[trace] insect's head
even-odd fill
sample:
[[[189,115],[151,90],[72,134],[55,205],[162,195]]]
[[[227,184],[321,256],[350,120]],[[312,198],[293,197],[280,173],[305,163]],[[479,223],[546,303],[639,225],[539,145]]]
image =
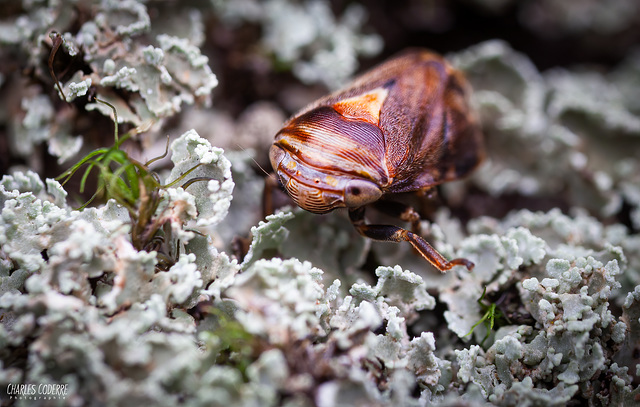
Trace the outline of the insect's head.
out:
[[[381,131],[375,126],[360,122],[351,122],[329,107],[322,107],[313,110],[294,119],[279,132],[270,150],[271,163],[282,184],[297,205],[306,210],[316,213],[325,213],[339,207],[357,208],[376,201],[382,196],[383,192],[379,186],[384,174],[376,165],[377,151],[358,143],[357,134]]]
[[[359,207],[378,200],[383,193],[378,186],[371,181],[364,179],[325,173],[296,158],[288,151],[277,145],[272,145],[270,152],[270,158],[273,166],[288,193],[298,206],[311,212],[318,213],[325,213],[339,207]]]

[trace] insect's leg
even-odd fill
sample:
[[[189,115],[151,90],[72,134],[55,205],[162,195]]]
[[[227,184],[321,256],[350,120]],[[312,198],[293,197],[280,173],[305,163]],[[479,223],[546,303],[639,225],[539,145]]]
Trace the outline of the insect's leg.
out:
[[[412,207],[396,201],[378,200],[372,204],[377,210],[411,224],[411,231],[417,234],[421,234],[421,228],[420,224],[421,218],[417,211]]]
[[[420,236],[405,229],[391,225],[373,225],[365,223],[364,214],[364,207],[349,209],[349,216],[352,223],[361,235],[372,239],[381,241],[398,242],[407,241],[428,261],[435,267],[443,273],[449,270],[456,265],[460,265],[464,266],[469,270],[473,270],[474,264],[467,259],[459,258],[448,261],[427,242]]]
[[[275,209],[273,199],[273,193],[279,189],[279,183],[277,178],[275,174],[271,173],[265,178],[265,182],[263,191],[262,202],[263,218],[273,213]]]

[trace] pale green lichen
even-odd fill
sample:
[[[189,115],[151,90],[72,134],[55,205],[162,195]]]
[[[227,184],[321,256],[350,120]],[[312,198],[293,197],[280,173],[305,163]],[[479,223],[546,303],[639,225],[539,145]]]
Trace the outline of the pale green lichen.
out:
[[[280,212],[266,217],[266,222],[261,221],[257,226],[252,227],[251,232],[253,237],[250,248],[245,257],[243,263],[243,267],[247,267],[264,255],[266,251],[279,248],[288,235],[289,231],[282,225],[292,218],[293,214],[289,212]]]
[[[13,140],[15,150],[18,154],[26,156],[33,153],[34,146],[42,142],[48,138],[51,131],[50,126],[50,122],[55,114],[50,100],[45,95],[39,95],[34,97],[22,98],[21,108],[25,113],[21,121],[14,123],[16,136]]]
[[[43,180],[34,172],[14,172],[0,180],[0,387],[13,383],[67,383],[69,404],[238,405],[456,405],[502,405],[558,406],[581,403],[596,406],[635,405],[640,397],[638,347],[640,335],[640,223],[638,57],[632,55],[609,75],[586,68],[539,72],[531,61],[502,42],[491,41],[451,55],[452,62],[466,72],[475,90],[471,103],[477,106],[489,146],[487,163],[468,181],[444,185],[443,194],[454,203],[464,201],[468,184],[488,195],[519,194],[530,197],[561,196],[572,210],[514,211],[500,218],[475,217],[464,227],[449,210],[438,210],[431,221],[421,222],[422,235],[447,257],[467,257],[477,265],[472,272],[458,266],[445,275],[436,272],[406,244],[373,243],[359,236],[342,211],[321,216],[287,208],[259,222],[262,176],[251,167],[250,154],[261,154],[258,138],[270,138],[285,117],[267,106],[240,116],[228,134],[211,130],[210,141],[189,130],[170,145],[173,170],[158,176],[164,185],[180,180],[160,190],[156,215],[165,223],[155,242],[177,248],[165,269],[159,266],[163,252],[135,250],[130,238],[131,218],[114,200],[78,213],[66,203],[66,192],[56,180]],[[176,114],[182,105],[207,97],[217,82],[200,50],[205,10],[175,14],[188,17],[161,32],[142,2],[95,2],[92,19],[81,24],[76,34],[62,32],[63,50],[70,55],[81,50],[89,71],[77,71],[62,87],[67,98],[78,98],[96,83],[99,97],[115,106],[121,122],[136,125]],[[352,74],[356,56],[376,51],[376,36],[363,35],[364,9],[355,3],[335,17],[326,2],[246,1],[216,5],[223,25],[252,20],[266,31],[260,47],[291,66],[298,77],[334,85]],[[78,147],[62,124],[67,120],[52,100],[31,89],[19,97],[20,113],[11,118],[11,141],[18,154],[29,155],[43,142],[58,158]],[[68,1],[40,7],[28,1],[14,25],[0,24],[0,41],[25,48],[33,67],[45,60],[45,28],[55,23],[63,32],[74,27]],[[492,304],[495,325],[477,324]],[[227,151],[233,141],[253,148],[242,154]],[[597,29],[600,20],[594,16],[577,31]],[[238,235],[248,243],[248,252],[231,243]],[[221,120],[219,112],[206,112],[206,123]],[[225,151],[211,146],[227,137]],[[569,19],[566,7],[556,21]],[[103,105],[100,111],[109,116],[114,112]]]
[[[187,192],[195,196],[195,204],[198,214],[195,224],[200,227],[210,227],[220,222],[227,214],[231,201],[234,184],[231,178],[231,163],[224,157],[222,149],[213,147],[207,140],[200,137],[194,130],[190,130],[174,141],[171,146],[172,154],[171,159],[174,165],[168,177],[165,182],[169,185],[188,172],[187,180],[200,178],[205,181],[192,183],[186,187]]]
[[[100,81],[100,85],[104,86],[108,86],[122,88],[134,92],[139,91],[139,87],[131,78],[137,74],[136,68],[129,68],[125,66],[116,71],[114,75],[106,76],[102,77]]]
[[[85,96],[89,90],[92,84],[91,78],[87,78],[78,82],[69,82],[66,86],[65,90],[68,89],[68,92],[65,92],[68,101],[70,101],[77,97]],[[79,77],[81,75],[76,75]]]
[[[592,394],[607,383],[593,380],[595,372],[613,369],[620,391],[608,401],[631,400],[636,393],[628,373],[610,361],[633,348],[628,335],[638,330],[638,296],[628,295],[622,322],[608,310],[612,294],[620,288],[621,266],[627,265],[619,250],[597,244],[598,236],[607,230],[588,228],[590,218],[579,215],[573,218],[558,213],[518,212],[501,222],[478,221],[470,228],[486,232],[460,240],[466,254],[481,253],[487,258],[477,264],[487,272],[452,274],[458,283],[437,295],[452,310],[461,305],[475,304],[485,283],[494,291],[513,283],[501,273],[525,272],[521,284],[517,286],[524,305],[536,322],[532,325],[506,325],[499,330],[486,350],[476,345],[457,349],[452,362],[442,358],[434,332],[409,335],[408,324],[436,305],[426,282],[418,275],[398,267],[379,267],[376,284],[358,283],[349,287],[350,296],[340,293],[340,279],[325,290],[323,271],[297,260],[259,259],[289,242],[293,213],[281,212],[253,230],[254,240],[241,274],[239,265],[217,250],[206,236],[184,234],[189,255],[184,255],[166,272],[155,271],[155,254],[135,251],[125,237],[124,219],[114,206],[84,211],[81,217],[63,204],[53,211],[68,220],[54,224],[67,232],[57,240],[43,210],[54,196],[47,194],[45,186],[33,173],[2,179],[5,222],[32,223],[19,217],[12,202],[21,202],[42,219],[29,234],[55,238],[39,242],[35,272],[25,281],[15,269],[9,278],[16,280],[0,299],[5,312],[3,343],[19,344],[34,334],[40,347],[46,337],[34,323],[33,306],[45,307],[53,323],[68,314],[82,311],[74,324],[94,324],[91,331],[73,330],[65,341],[49,342],[24,380],[44,380],[52,374],[43,363],[59,365],[58,355],[76,352],[110,356],[109,361],[95,361],[82,380],[95,380],[103,386],[124,386],[118,393],[103,393],[114,404],[142,390],[121,384],[127,379],[111,363],[128,366],[148,383],[178,382],[193,401],[221,397],[229,402],[254,401],[272,406],[283,389],[304,392],[317,389],[314,404],[335,403],[337,399],[386,404],[400,398],[415,406],[411,391],[417,384],[422,400],[441,400],[453,386],[498,405],[510,405],[514,400],[560,405],[580,394]],[[207,298],[256,340],[288,349],[287,353],[272,347],[249,361],[246,380],[240,380],[233,368],[211,365],[214,345],[206,345],[204,354],[198,352],[194,335],[198,330],[196,321],[179,307],[194,307]],[[212,167],[207,174],[224,180],[230,169],[222,155],[189,131],[172,145],[176,166],[187,168],[201,162]],[[185,202],[171,209],[178,228],[209,214],[197,210],[197,199],[208,199],[208,189],[192,199],[183,191],[169,189],[168,202]],[[324,370],[333,379],[319,383],[314,369],[299,364],[302,353],[318,363],[325,354]],[[3,235],[3,250],[15,264],[21,264],[18,247],[11,250],[12,239],[26,239],[7,232]],[[175,401],[175,394],[160,390],[164,400],[145,393],[145,400],[156,403]],[[77,384],[81,377],[72,375],[66,379],[78,397],[90,397]],[[182,364],[147,363],[179,353]],[[371,381],[371,375],[388,377],[390,388],[380,388]],[[479,319],[479,309],[459,313],[471,323]],[[625,346],[613,355],[608,340]],[[59,186],[49,182],[49,190],[61,196]],[[110,343],[121,344],[116,355],[111,355]],[[18,371],[9,369],[2,373],[5,381]],[[217,337],[199,333],[205,344]],[[332,346],[344,353],[337,360],[331,350]],[[466,334],[452,323],[450,329],[462,336]],[[94,289],[89,278],[100,279]],[[545,239],[536,236],[536,231],[544,231]],[[88,233],[100,239],[85,240]],[[127,344],[135,339],[136,351]],[[69,328],[58,324],[59,333]],[[46,248],[48,260],[39,253]],[[179,379],[188,373],[190,382]],[[214,198],[224,201],[230,194]],[[575,247],[575,236],[583,237]],[[108,324],[110,314],[118,317]],[[458,375],[448,373],[455,366]]]
[[[280,252],[287,257],[294,257],[310,261],[333,276],[353,272],[355,279],[358,267],[362,265],[365,259],[367,250],[370,246],[370,242],[359,237],[348,220],[345,213],[332,213],[321,219],[308,212],[297,209],[293,213],[292,219],[287,222],[286,226],[289,230],[288,241],[307,241],[308,245],[297,247],[285,243],[280,246]],[[348,280],[349,284],[356,280]]]
[[[323,289],[320,283],[322,271],[312,267],[310,263],[303,263],[293,260],[270,259],[258,261],[237,277],[234,285],[225,292],[240,305],[241,310],[235,315],[251,333],[266,337],[270,343],[282,344],[321,332],[320,320],[316,314],[316,309],[323,296]]]
[[[311,1],[295,2],[287,0],[269,0],[264,2],[249,0],[240,2],[218,1],[213,2],[220,15],[232,25],[244,20],[258,23],[263,27],[264,35],[262,45],[267,52],[273,53],[280,63],[291,65],[295,75],[303,81],[309,83],[320,82],[334,88],[344,83],[358,68],[358,55],[370,56],[380,52],[383,44],[379,36],[375,34],[364,34],[360,32],[367,15],[365,8],[358,4],[351,4],[339,18],[335,18],[327,1]]]
[[[208,103],[212,90],[217,84],[217,80],[197,46],[184,39],[174,38],[172,44],[167,44],[168,35],[158,35],[154,44],[161,48],[150,46],[143,36],[151,33],[151,20],[146,5],[135,0],[119,1],[92,1],[86,9],[87,13],[77,13],[75,1],[64,0],[48,4],[37,2],[25,2],[23,12],[0,28],[0,38],[28,56],[29,66],[39,72],[36,76],[49,77],[49,69],[39,65],[50,58],[52,31],[58,31],[62,44],[53,60],[54,71],[58,69],[57,59],[64,59],[63,54],[73,57],[83,56],[88,69],[79,70],[62,84],[64,95],[60,97],[70,102],[86,96],[93,85],[99,98],[116,106],[120,123],[131,123],[135,125],[145,125],[176,114],[181,111],[183,104]],[[22,94],[22,111],[14,117],[9,137],[11,149],[16,154],[29,159],[40,145],[46,141],[49,153],[63,162],[77,154],[83,146],[83,138],[74,134],[72,124],[79,113],[72,109],[63,114],[54,115],[49,97],[32,87],[21,84],[17,94]],[[99,111],[107,116],[112,116],[112,109],[100,104],[86,103],[86,109]],[[126,92],[113,92],[119,88]]]
[[[484,117],[489,118],[485,131],[489,146],[489,161],[474,177],[474,181],[494,194],[515,190],[525,195],[554,194],[567,187],[574,204],[607,216],[617,215],[622,209],[623,201],[631,204],[635,219],[637,208],[637,172],[631,169],[636,167],[637,143],[628,144],[624,141],[640,138],[640,116],[629,105],[619,88],[606,77],[596,72],[569,72],[565,70],[555,70],[540,74],[526,57],[515,52],[503,42],[493,41],[484,43],[453,56],[453,61],[467,73],[475,91],[474,99]],[[503,153],[512,148],[521,148],[528,153],[517,157]],[[614,161],[606,157],[612,152],[617,157]]]

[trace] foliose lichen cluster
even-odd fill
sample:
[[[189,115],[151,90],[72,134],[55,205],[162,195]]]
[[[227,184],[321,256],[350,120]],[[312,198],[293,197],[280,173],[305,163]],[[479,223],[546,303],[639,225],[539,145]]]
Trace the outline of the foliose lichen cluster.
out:
[[[158,171],[160,203],[153,218],[165,226],[155,237],[162,247],[172,247],[169,263],[158,250],[137,250],[132,243],[131,220],[126,209],[113,200],[78,211],[60,182],[19,167],[0,180],[0,384],[4,402],[9,384],[65,384],[67,396],[54,400],[18,398],[17,405],[241,405],[245,406],[432,405],[562,406],[574,403],[597,406],[640,405],[640,90],[640,54],[635,52],[608,74],[585,67],[540,72],[528,58],[501,41],[488,41],[447,56],[469,79],[488,147],[487,162],[468,180],[444,185],[441,192],[454,206],[480,191],[486,196],[561,197],[570,207],[537,211],[517,208],[498,218],[475,213],[465,226],[445,207],[421,225],[423,234],[446,258],[464,257],[476,263],[472,273],[460,266],[441,276],[407,245],[372,242],[359,237],[342,211],[319,216],[286,206],[260,221],[263,174],[252,170],[251,154],[259,154],[260,142],[239,152],[224,133],[268,136],[285,114],[271,104],[255,105],[226,125],[171,134],[168,168]],[[303,80],[337,86],[357,70],[357,57],[381,50],[377,34],[363,31],[366,9],[356,3],[337,17],[325,1],[212,1],[207,9],[166,4],[165,14],[151,17],[146,1],[73,2],[64,0],[45,4],[26,0],[20,13],[0,25],[0,42],[27,56],[35,77],[46,77],[52,27],[64,38],[61,55],[82,56],[84,68],[71,74],[62,87],[66,100],[81,99],[90,88],[115,107],[122,125],[154,129],[168,119],[188,121],[187,105],[206,107],[218,82],[203,51],[206,13],[215,13],[220,24],[256,23],[265,31],[261,48]],[[42,146],[63,162],[82,150],[85,140],[70,124],[96,109],[108,117],[113,112],[101,103],[89,102],[68,110],[35,85],[10,82],[20,74],[1,78],[20,98],[19,115],[3,116],[13,153],[27,159]],[[569,25],[568,14],[549,14],[555,3],[539,0],[539,21],[577,31],[610,26],[595,10],[590,25]],[[200,182],[171,184],[189,172]],[[74,25],[83,13],[91,15],[81,26]]]

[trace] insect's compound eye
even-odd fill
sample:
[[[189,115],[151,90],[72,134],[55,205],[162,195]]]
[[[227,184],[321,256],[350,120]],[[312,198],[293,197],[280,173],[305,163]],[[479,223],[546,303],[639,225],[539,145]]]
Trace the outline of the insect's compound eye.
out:
[[[364,180],[359,180],[355,179],[347,182],[344,192],[344,202],[347,207],[351,208],[355,208],[363,206],[376,201],[382,196],[382,192],[377,185],[372,182]]]

